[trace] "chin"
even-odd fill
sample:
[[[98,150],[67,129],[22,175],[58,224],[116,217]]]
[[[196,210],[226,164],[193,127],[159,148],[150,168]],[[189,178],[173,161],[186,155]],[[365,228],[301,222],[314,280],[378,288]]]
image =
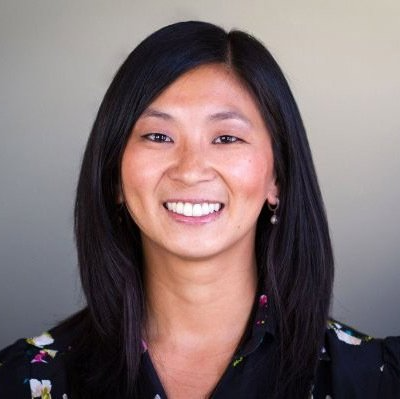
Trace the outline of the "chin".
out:
[[[170,245],[164,247],[164,251],[167,251],[166,257],[169,254],[177,258],[187,261],[202,261],[209,260],[219,255],[224,252],[224,248],[221,246],[216,246],[215,243],[210,242],[208,246],[203,243],[199,243],[196,239],[196,241],[185,240],[185,243],[175,243],[175,245],[171,245],[171,242],[167,243]]]

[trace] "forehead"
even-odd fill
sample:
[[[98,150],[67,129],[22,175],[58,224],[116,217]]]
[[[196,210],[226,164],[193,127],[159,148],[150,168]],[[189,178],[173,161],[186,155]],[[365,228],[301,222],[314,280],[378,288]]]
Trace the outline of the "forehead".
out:
[[[207,64],[195,68],[183,74],[166,88],[147,108],[140,117],[155,116],[168,118],[167,114],[174,113],[178,113],[183,111],[187,112],[191,109],[197,113],[215,114],[220,116],[214,119],[220,120],[227,116],[243,116],[243,119],[262,119],[259,110],[258,104],[253,95],[246,85],[232,69],[223,64]]]
[[[213,63],[209,64],[204,64],[196,67],[184,73],[168,86],[167,90],[173,86],[183,88],[202,83],[205,81],[214,81],[219,82],[221,88],[227,84],[243,90],[247,90],[244,83],[233,69],[228,65],[221,63]]]

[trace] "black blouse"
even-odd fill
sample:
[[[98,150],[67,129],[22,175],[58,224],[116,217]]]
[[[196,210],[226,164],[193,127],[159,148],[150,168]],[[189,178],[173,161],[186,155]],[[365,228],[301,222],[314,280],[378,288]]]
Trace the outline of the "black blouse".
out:
[[[328,320],[324,345],[321,349],[317,374],[310,395],[310,399],[345,399],[400,398],[400,337],[388,337],[384,339],[375,339],[334,320]],[[0,399],[9,399],[40,398],[45,399],[72,399],[67,382],[66,360],[71,349],[69,335],[57,336],[53,329],[37,337],[18,340],[12,345],[0,351]],[[211,399],[239,398],[247,399],[271,397],[271,380],[267,377],[273,375],[274,369],[272,354],[276,344],[276,322],[268,311],[267,295],[263,294],[258,299],[257,308],[244,340],[211,395]],[[142,399],[163,399],[167,398],[147,350],[146,344],[144,341],[140,372],[140,391]]]

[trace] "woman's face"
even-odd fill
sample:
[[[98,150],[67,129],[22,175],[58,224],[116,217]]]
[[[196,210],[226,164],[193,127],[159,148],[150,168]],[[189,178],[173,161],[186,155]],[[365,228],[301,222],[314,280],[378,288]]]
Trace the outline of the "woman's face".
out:
[[[153,101],[136,122],[123,155],[121,168],[122,198],[141,231],[144,248],[165,255],[171,254],[186,259],[201,259],[225,254],[240,246],[253,252],[257,219],[266,200],[275,204],[277,193],[273,168],[273,157],[270,136],[253,97],[232,71],[220,64],[211,64],[196,68],[183,75],[173,83]]]

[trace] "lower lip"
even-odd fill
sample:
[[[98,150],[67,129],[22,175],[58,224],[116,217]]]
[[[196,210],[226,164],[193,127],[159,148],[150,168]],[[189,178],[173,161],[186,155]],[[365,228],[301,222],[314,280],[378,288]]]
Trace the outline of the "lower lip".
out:
[[[164,208],[165,210],[172,219],[178,222],[187,224],[191,224],[195,225],[208,223],[214,221],[219,218],[224,209],[225,208],[223,208],[218,211],[214,212],[207,215],[195,217],[187,216],[175,213]]]

